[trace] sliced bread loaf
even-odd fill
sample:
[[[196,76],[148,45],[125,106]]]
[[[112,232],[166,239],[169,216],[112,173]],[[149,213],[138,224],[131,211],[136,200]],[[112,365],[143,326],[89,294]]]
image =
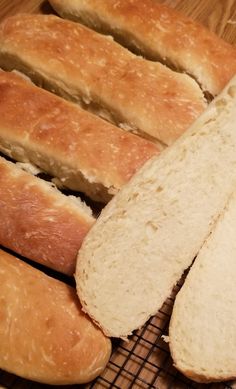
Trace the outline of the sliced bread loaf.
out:
[[[0,244],[28,258],[60,272],[70,275],[74,275],[77,253],[86,234],[91,227],[95,220],[92,215],[92,210],[78,199],[72,196],[65,196],[47,183],[47,182],[24,171],[14,164],[0,157]]]
[[[47,276],[42,272],[28,265],[15,257],[0,250],[0,341],[1,348],[0,357],[0,368],[25,378],[47,384],[58,385],[85,383],[92,380],[103,371],[109,359],[111,352],[111,343],[82,311],[75,290],[62,282]]]
[[[78,256],[76,276],[78,293],[84,308],[103,329],[105,333],[117,337],[125,337],[144,324],[146,320],[160,308],[185,269],[189,266],[212,229],[213,224],[224,207],[230,193],[236,185],[236,76],[187,132],[170,147],[163,151],[158,158],[152,158],[110,202],[86,237]]]
[[[36,82],[41,83],[51,90],[77,102],[88,109],[112,121],[121,127],[152,140],[157,139],[163,143],[169,145],[185,131],[207,106],[199,86],[189,75],[174,72],[162,64],[149,61],[135,55],[115,42],[111,37],[107,37],[93,31],[82,25],[51,15],[22,15],[18,14],[3,21],[0,28],[0,66],[8,70],[17,69],[30,75]]]
[[[67,101],[32,84],[13,72],[0,71],[0,93],[1,97],[0,104],[0,151],[19,161],[32,163],[58,179],[64,187],[74,190],[84,192],[94,200],[106,202],[117,192],[144,163],[148,159],[158,153],[158,147],[153,143],[121,129]]]
[[[174,68],[192,75],[204,89],[214,95],[220,92],[236,71],[236,48],[218,37],[202,25],[171,8],[154,0],[145,0],[139,1],[125,0],[50,0],[51,4],[60,15],[83,23],[99,31],[111,34],[124,45],[152,60],[160,60]]]
[[[176,367],[187,376],[198,382],[203,382],[229,380],[236,378],[236,286],[236,211],[236,193],[234,193],[224,212],[218,221],[212,233],[200,251],[188,275],[182,288],[178,294],[175,302],[169,330],[170,350]]]

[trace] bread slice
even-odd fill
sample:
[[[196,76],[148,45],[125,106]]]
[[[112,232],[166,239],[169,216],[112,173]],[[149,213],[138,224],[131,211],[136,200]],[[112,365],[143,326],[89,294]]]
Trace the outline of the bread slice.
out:
[[[124,131],[69,102],[37,87],[13,72],[2,72],[0,74],[0,92],[1,96],[0,105],[0,151],[19,161],[30,162],[38,166],[46,172],[58,178],[64,187],[74,190],[84,192],[94,200],[106,202],[118,191],[143,164],[146,160],[157,154],[160,149],[151,142]]]
[[[28,379],[54,385],[75,384],[84,383],[92,380],[103,371],[109,359],[111,351],[111,343],[82,311],[75,290],[67,285],[50,277],[28,265],[22,261],[0,250],[0,342],[1,346],[0,361],[0,368]]]
[[[204,90],[214,95],[218,94],[236,72],[236,48],[232,46],[218,37],[203,26],[173,9],[154,0],[144,0],[140,1],[126,0],[50,0],[51,4],[60,15],[83,23],[99,31],[113,35],[116,39],[126,46],[152,60],[160,60],[175,69],[186,72],[195,78]]]
[[[175,302],[171,319],[169,332],[170,348],[175,365],[179,370],[190,378],[198,382],[206,382],[236,379],[236,354],[235,350],[236,340],[236,291],[235,286],[236,264],[236,242],[235,238],[236,224],[236,193],[234,192],[224,212],[218,221],[212,233],[201,249],[188,275],[182,288],[178,294]]]
[[[92,215],[91,209],[79,200],[72,196],[65,196],[46,182],[22,170],[14,164],[0,157],[0,244],[30,259],[63,273],[70,275],[74,274],[77,253],[85,236],[95,221]]]
[[[101,215],[84,240],[78,256],[76,273],[77,291],[84,308],[107,334],[117,337],[125,337],[144,324],[150,316],[155,314],[170,294],[173,287],[180,278],[184,270],[189,266],[212,229],[214,222],[224,207],[230,193],[236,185],[236,133],[235,129],[236,113],[236,78],[234,78],[219,96],[184,135],[171,146],[145,164],[137,174],[121,190],[104,209]]]
[[[163,65],[146,60],[133,54],[118,44],[110,37],[106,37],[91,30],[79,24],[64,20],[52,15],[18,15],[3,20],[0,29],[0,66],[8,70],[17,69],[29,74],[36,83],[41,83],[49,89],[77,102],[83,106],[112,121],[123,128],[153,140],[157,139],[163,143],[169,145],[184,132],[206,107],[204,97],[197,83],[187,75],[175,73]]]

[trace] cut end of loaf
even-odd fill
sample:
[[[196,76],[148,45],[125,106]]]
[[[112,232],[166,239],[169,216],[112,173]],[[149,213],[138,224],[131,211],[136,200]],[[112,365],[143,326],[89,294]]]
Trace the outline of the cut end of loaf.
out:
[[[191,326],[188,326],[181,334],[180,338],[174,337],[170,329],[170,341],[169,343],[174,367],[187,377],[192,380],[198,383],[206,383],[228,381],[236,379],[234,355],[230,353],[225,358],[225,352],[221,347],[217,348],[217,341],[213,343],[211,352],[209,352],[207,341],[207,337],[204,337],[197,339],[192,332],[192,338],[189,338],[189,334],[192,330]],[[199,322],[199,327],[194,329],[197,332],[201,332],[201,325],[205,325]],[[213,327],[215,324],[211,319],[209,317],[209,327]],[[173,324],[174,326],[178,325],[182,327],[181,322]],[[209,328],[208,337],[211,337],[211,328]],[[189,320],[183,317],[180,321]],[[199,347],[199,351],[195,352],[197,347]],[[227,343],[223,346],[227,349]],[[209,354],[206,359],[205,353]],[[189,313],[190,316],[193,313]],[[172,329],[172,332],[176,331]]]
[[[85,239],[78,256],[76,274],[77,291],[85,310],[93,317],[106,334],[117,337],[125,337],[141,326],[158,311],[183,273],[191,264],[211,230],[236,182],[235,169],[236,159],[235,155],[236,139],[234,124],[236,116],[235,103],[236,98],[235,87],[236,80],[234,78],[221,94],[186,133],[170,147],[163,151],[160,156],[148,161],[130,181],[111,201],[105,208]]]
[[[236,315],[235,304],[236,300],[235,279],[236,264],[235,260],[236,252],[235,234],[236,222],[236,196],[234,192],[216,223],[213,230],[199,252],[182,288],[177,296],[174,306],[170,324],[170,349],[176,368],[193,380],[204,383],[236,379],[236,355],[235,351],[236,337]]]
[[[206,324],[202,318],[198,321],[197,327],[192,328],[190,319],[192,316],[194,321],[198,312],[191,312],[192,301],[189,301],[184,308],[188,315],[183,315],[178,321],[173,318],[173,313],[172,315],[170,327],[170,340],[169,344],[172,358],[173,358],[173,366],[190,379],[199,383],[208,383],[213,382],[228,381],[236,378],[235,363],[234,353],[227,353],[228,346],[227,342],[221,347],[222,343],[217,341],[217,338],[211,340],[211,338],[215,336],[213,327],[217,325],[213,315],[208,317],[208,329],[206,329]],[[202,327],[205,327],[207,333],[203,333]],[[217,336],[224,337],[224,335],[219,333]],[[206,311],[209,311],[209,307],[206,305]],[[224,324],[222,321],[222,333],[223,329]],[[180,330],[176,331],[177,326]]]

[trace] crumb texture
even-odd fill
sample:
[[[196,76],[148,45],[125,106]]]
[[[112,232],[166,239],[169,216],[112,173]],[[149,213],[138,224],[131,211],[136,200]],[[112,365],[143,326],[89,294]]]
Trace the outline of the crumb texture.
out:
[[[170,325],[170,347],[175,366],[188,376],[199,382],[230,380],[236,378],[236,354],[235,350],[236,338],[236,296],[235,285],[236,263],[236,243],[235,239],[236,219],[236,195],[234,191],[224,212],[219,219],[213,231],[199,253],[175,302]]]
[[[214,225],[236,183],[236,135],[234,125],[236,118],[236,99],[235,90],[236,82],[234,78],[221,94],[186,133],[170,147],[146,163],[143,167],[106,207],[98,220],[86,237],[78,256],[76,277],[78,293],[86,311],[97,321],[107,334],[115,336],[125,336],[144,324],[146,320],[160,308],[185,269],[189,267]]]

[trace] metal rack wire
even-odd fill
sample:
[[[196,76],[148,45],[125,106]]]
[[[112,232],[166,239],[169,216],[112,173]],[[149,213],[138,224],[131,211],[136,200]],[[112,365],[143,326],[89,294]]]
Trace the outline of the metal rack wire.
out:
[[[182,375],[173,367],[173,363],[169,352],[168,345],[164,340],[163,335],[168,335],[168,327],[175,294],[176,294],[180,286],[179,284],[173,292],[173,296],[168,299],[156,316],[151,318],[145,326],[131,337],[128,342],[122,341],[113,341],[113,352],[110,361],[102,375],[88,385],[76,385],[72,388],[96,389],[104,389],[108,388],[121,389],[189,389],[193,388],[198,389],[236,389],[236,383],[230,383],[201,385],[193,382]],[[44,389],[53,387],[28,381],[7,373],[0,371],[0,386],[11,389]],[[70,386],[59,386],[60,389],[67,389],[71,388]]]

